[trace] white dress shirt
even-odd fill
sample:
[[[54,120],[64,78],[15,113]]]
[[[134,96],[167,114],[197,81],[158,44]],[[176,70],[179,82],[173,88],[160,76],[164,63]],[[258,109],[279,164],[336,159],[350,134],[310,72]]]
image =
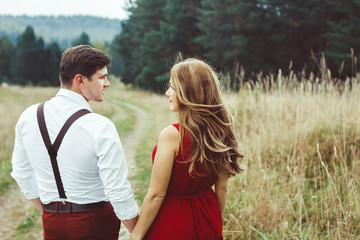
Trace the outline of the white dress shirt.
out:
[[[102,201],[110,201],[114,208],[116,214],[120,220],[130,219],[138,215],[138,207],[134,199],[130,183],[127,179],[128,169],[123,149],[115,125],[107,118],[95,113],[91,113],[83,116],[74,122],[65,135],[58,151],[57,160],[62,181],[67,198],[67,201],[80,204],[92,203]],[[36,112],[39,104],[35,104],[26,109],[20,117],[15,128],[15,144],[12,159],[13,170],[11,175],[17,182],[24,196],[29,199],[39,198],[45,204],[60,200],[49,156],[41,135],[38,125]],[[87,109],[91,111],[90,105],[80,94],[64,89],[60,89],[56,96],[45,103],[44,108],[45,120],[51,142],[53,143],[63,125],[72,114],[81,109]]]

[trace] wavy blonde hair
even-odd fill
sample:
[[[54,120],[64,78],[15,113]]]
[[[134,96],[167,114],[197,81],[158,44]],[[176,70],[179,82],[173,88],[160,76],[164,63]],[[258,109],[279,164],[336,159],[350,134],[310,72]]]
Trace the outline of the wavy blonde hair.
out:
[[[244,156],[240,153],[238,144],[233,131],[233,117],[225,104],[220,87],[220,82],[214,70],[206,62],[193,58],[189,58],[174,65],[170,72],[170,78],[172,83],[172,87],[176,93],[178,104],[178,114],[180,126],[180,134],[183,139],[185,129],[189,135],[192,143],[192,157],[190,163],[189,173],[193,176],[194,172],[198,176],[202,175],[231,176],[241,172],[240,161]],[[195,163],[199,163],[204,169],[206,173],[201,174],[197,171]]]

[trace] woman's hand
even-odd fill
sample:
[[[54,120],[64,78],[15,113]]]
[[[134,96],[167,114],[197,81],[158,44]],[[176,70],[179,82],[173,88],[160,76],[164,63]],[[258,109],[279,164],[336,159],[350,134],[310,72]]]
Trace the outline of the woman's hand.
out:
[[[142,238],[138,236],[138,237],[133,235],[132,233],[129,239],[130,240],[142,240]]]
[[[219,204],[220,210],[221,214],[222,213],[224,209],[226,204],[227,194],[227,185],[229,176],[224,177],[220,176],[219,176],[215,184],[215,193]]]

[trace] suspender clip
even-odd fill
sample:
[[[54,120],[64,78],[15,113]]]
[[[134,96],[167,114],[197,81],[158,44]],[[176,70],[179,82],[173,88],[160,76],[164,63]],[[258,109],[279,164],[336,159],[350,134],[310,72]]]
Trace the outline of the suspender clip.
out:
[[[66,205],[66,199],[61,199],[62,204],[65,205]]]

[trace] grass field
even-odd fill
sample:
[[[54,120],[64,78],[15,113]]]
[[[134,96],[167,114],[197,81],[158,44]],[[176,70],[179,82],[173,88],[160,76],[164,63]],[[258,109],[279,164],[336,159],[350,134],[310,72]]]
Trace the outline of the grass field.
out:
[[[243,163],[246,170],[229,181],[228,200],[223,216],[223,233],[225,239],[359,239],[360,235],[360,100],[360,78],[353,80],[351,91],[329,82],[293,82],[281,76],[276,82],[261,82],[257,84],[241,84],[241,91],[235,93],[227,92],[226,98],[236,112],[236,134],[242,145],[246,156]],[[142,135],[136,152],[137,172],[131,179],[139,205],[145,195],[149,183],[151,167],[151,152],[157,141],[158,135],[161,129],[176,121],[176,116],[168,110],[168,102],[166,97],[134,89],[115,83],[109,89],[107,97],[118,99],[140,107],[149,113],[147,128]],[[58,89],[48,88],[12,88],[0,88],[0,113],[4,116],[1,120],[0,143],[0,192],[5,192],[8,186],[13,183],[9,176],[11,155],[14,137],[13,129],[21,112],[31,104],[45,100],[55,94]],[[114,121],[121,135],[131,132],[133,119],[137,117],[128,108],[116,109],[106,100],[103,104],[91,104],[94,111],[105,115]],[[24,226],[32,225],[26,222],[19,228],[24,232]]]

